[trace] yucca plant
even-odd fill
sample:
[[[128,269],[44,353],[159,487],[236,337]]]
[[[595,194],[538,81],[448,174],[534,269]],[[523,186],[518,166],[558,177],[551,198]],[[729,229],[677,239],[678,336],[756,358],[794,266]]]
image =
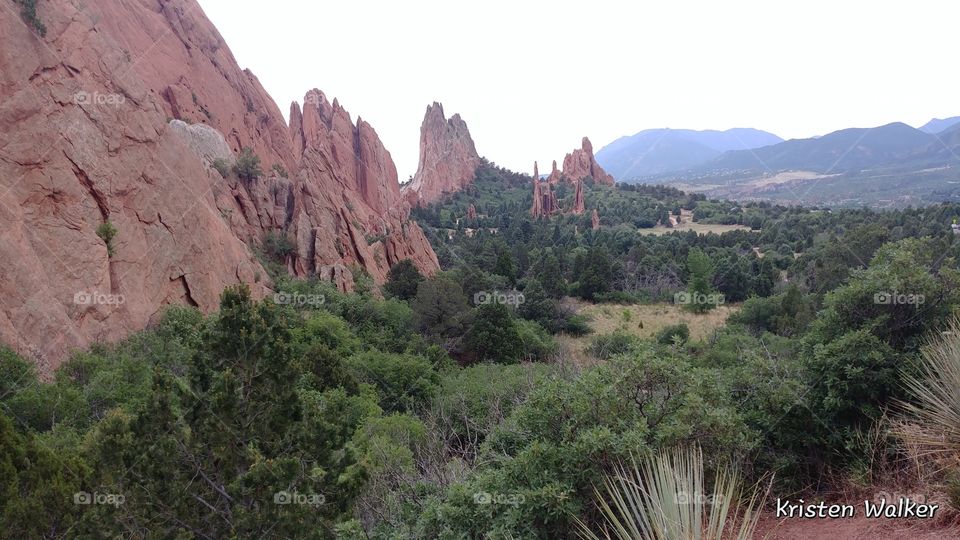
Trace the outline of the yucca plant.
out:
[[[906,377],[905,383],[914,400],[900,404],[908,416],[897,431],[899,436],[918,450],[918,455],[933,458],[948,467],[960,465],[960,320],[954,318],[946,331],[928,341],[922,351],[918,375]]]
[[[702,451],[698,448],[659,452],[640,463],[632,455],[629,463],[619,463],[605,479],[605,494],[595,489],[597,505],[602,514],[601,533],[596,533],[585,523],[578,521],[581,536],[588,539],[649,540],[694,540],[751,539],[757,524],[762,499],[756,486],[746,494],[741,487],[739,474],[732,468],[722,468],[716,474],[711,492],[707,496]]]

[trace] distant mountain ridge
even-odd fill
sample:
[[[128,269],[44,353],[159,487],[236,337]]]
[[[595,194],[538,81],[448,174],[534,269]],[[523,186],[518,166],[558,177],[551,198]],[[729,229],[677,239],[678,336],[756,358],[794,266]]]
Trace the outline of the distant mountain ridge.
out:
[[[935,136],[899,122],[873,128],[852,128],[840,130],[815,138],[789,140],[773,145],[755,149],[730,151],[717,158],[696,168],[706,170],[764,170],[769,171],[792,170],[804,170],[825,173],[856,171],[911,158],[924,153],[936,140]]]
[[[927,133],[934,134],[940,133],[955,126],[960,123],[960,116],[951,117],[942,119],[936,118],[932,119],[918,129]]]
[[[819,137],[790,140],[767,146],[745,150],[732,150],[694,166],[633,179],[638,182],[668,184],[690,191],[702,192],[712,197],[746,200],[771,200],[790,204],[867,205],[886,207],[914,205],[960,200],[960,121],[951,124],[949,119],[931,121],[920,129],[898,122],[875,127],[842,129]]]
[[[746,150],[780,143],[784,140],[772,133],[750,128],[735,128],[724,131],[676,129],[665,128],[644,130],[633,135],[622,137],[603,147],[597,154],[597,160],[605,170],[621,181],[678,170],[687,169],[709,161],[731,150]]]

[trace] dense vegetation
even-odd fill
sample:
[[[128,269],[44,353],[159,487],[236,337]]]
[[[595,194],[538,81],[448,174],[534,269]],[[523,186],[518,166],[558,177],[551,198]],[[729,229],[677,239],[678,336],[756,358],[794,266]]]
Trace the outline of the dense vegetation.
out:
[[[605,475],[642,455],[695,445],[701,447],[709,479],[731,463],[751,482],[773,471],[779,495],[869,476],[873,449],[865,436],[897,400],[910,400],[922,344],[957,313],[960,252],[948,225],[960,209],[949,205],[884,213],[861,210],[835,211],[710,201],[662,187],[588,188],[587,209],[600,208],[601,228],[591,230],[589,214],[532,221],[528,215],[530,178],[485,164],[471,190],[417,212],[435,246],[445,271],[428,278],[407,261],[394,266],[382,290],[358,272],[356,292],[344,294],[321,282],[272,276],[275,295],[256,301],[244,287],[224,291],[219,312],[206,317],[189,308],[170,308],[156,325],[121,342],[77,353],[44,382],[31,362],[9,350],[0,351],[0,519],[9,537],[68,537],[565,538],[575,536],[579,521],[593,527],[608,517],[596,504]],[[565,356],[562,340],[591,330],[568,296],[599,302],[669,302],[712,295],[740,306],[734,317],[706,339],[692,339],[686,326],[667,327],[648,340],[624,331],[593,336],[590,362],[576,362]],[[705,223],[743,223],[752,228],[718,235],[676,231],[658,236],[639,234],[681,208]],[[282,260],[288,248],[279,239],[265,246],[269,260]],[[716,303],[690,301],[691,318]],[[474,220],[464,218],[471,203],[480,215]]]

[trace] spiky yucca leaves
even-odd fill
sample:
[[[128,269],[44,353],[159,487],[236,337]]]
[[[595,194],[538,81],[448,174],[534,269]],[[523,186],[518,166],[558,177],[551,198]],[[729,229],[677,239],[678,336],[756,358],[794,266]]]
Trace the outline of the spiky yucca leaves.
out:
[[[914,400],[901,404],[909,416],[896,432],[904,441],[915,446],[920,454],[956,467],[960,462],[960,319],[953,319],[944,333],[928,341],[922,351],[918,375],[906,377],[905,383]]]
[[[594,532],[584,522],[579,522],[581,536],[588,539],[649,540],[692,540],[751,539],[757,523],[761,498],[756,488],[747,493],[742,490],[738,473],[730,468],[723,468],[716,473],[712,490],[708,495],[705,481],[703,457],[700,448],[659,452],[640,463],[634,458],[628,463],[618,463],[613,473],[605,478],[605,494],[595,490],[598,506],[603,516],[601,536]]]

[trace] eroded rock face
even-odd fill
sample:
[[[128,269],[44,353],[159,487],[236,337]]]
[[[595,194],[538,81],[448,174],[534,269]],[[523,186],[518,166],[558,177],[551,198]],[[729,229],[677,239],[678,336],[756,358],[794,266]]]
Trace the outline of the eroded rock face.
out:
[[[222,134],[214,128],[205,124],[188,124],[181,120],[170,120],[169,129],[182,140],[194,154],[201,158],[206,165],[212,165],[216,160],[221,160],[227,165],[233,165],[236,160],[234,155]]]
[[[466,218],[472,220],[477,218],[477,212],[474,204],[471,203],[468,208]]]
[[[575,183],[575,190],[573,206],[570,211],[576,215],[582,215],[585,211],[585,205],[583,187],[583,179],[578,179]]]
[[[297,246],[297,254],[292,262],[292,270],[300,276],[322,271],[343,289],[350,289],[352,281],[344,272],[327,269],[334,262],[347,266],[356,265],[365,269],[379,282],[383,282],[391,266],[408,257],[424,273],[431,274],[439,268],[436,256],[419,226],[408,219],[409,207],[401,197],[396,169],[391,157],[370,125],[359,119],[354,126],[348,114],[335,99],[331,104],[322,92],[315,89],[307,93],[302,111],[294,103],[291,114],[291,138],[300,161],[298,176],[301,181],[291,214],[289,231]]]
[[[556,184],[560,182],[563,178],[562,172],[558,169],[556,160],[553,160],[552,165],[552,171],[546,181],[552,184]]]
[[[316,92],[308,93],[305,108],[287,127],[277,107],[250,72],[241,69],[195,0],[171,0],[158,3],[103,0],[85,3],[43,2],[37,10],[48,30],[44,39],[32,33],[13,10],[0,10],[0,273],[0,340],[36,359],[44,371],[54,367],[72,351],[96,341],[113,341],[142,328],[169,304],[190,304],[208,312],[216,308],[223,287],[246,282],[257,296],[268,294],[265,272],[250,251],[269,232],[288,235],[298,248],[286,262],[297,275],[317,274],[350,289],[354,264],[382,281],[390,264],[409,257],[427,275],[438,269],[436,257],[419,227],[408,219],[408,205],[401,199],[394,164],[370,125],[360,120],[354,126],[345,111]],[[261,158],[264,176],[247,181],[222,176],[208,165],[224,152],[220,137],[232,156],[248,146]],[[96,230],[108,220],[118,231],[109,248]]]
[[[592,145],[588,138],[583,137],[581,148],[575,150],[564,158],[562,175],[567,181],[574,182],[581,180],[587,177],[592,177],[596,184],[614,185],[614,181],[613,177],[605,172],[596,161],[594,155]]]
[[[591,218],[591,222],[592,230],[600,230],[600,217],[596,208],[594,208],[592,212]]]
[[[435,102],[427,108],[421,128],[420,153],[417,171],[412,181],[403,187],[404,198],[413,206],[429,204],[458,191],[473,182],[480,159],[466,124],[457,113],[447,120],[441,104]]]
[[[535,161],[534,172],[532,180],[533,184],[532,204],[530,212],[532,216],[536,218],[547,217],[559,212],[560,208],[556,197],[552,190],[552,185],[548,182],[540,180],[537,163]]]

